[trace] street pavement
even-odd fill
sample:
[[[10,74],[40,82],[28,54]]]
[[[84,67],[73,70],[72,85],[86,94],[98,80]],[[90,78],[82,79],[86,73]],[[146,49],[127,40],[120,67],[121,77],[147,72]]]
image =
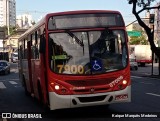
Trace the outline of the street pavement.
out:
[[[152,77],[156,76],[155,77],[159,74],[158,69],[158,63],[153,63],[153,74],[152,71],[152,64],[147,64],[143,67],[140,67],[139,65],[137,72],[136,70],[132,70],[131,73],[132,76],[145,76],[143,77],[147,76],[150,76],[151,78],[151,75],[155,75]]]

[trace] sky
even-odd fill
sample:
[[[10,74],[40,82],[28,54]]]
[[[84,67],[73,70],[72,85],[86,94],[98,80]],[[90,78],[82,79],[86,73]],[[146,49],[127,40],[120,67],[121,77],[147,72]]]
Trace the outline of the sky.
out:
[[[16,0],[16,9],[17,15],[21,15],[25,13],[32,15],[32,17],[36,22],[43,16],[48,13],[57,12],[67,11],[74,10],[115,10],[120,11],[122,15],[124,18],[126,25],[130,23],[136,19],[132,13],[132,5],[128,4],[128,1],[126,0]],[[140,16],[144,17],[145,13]]]

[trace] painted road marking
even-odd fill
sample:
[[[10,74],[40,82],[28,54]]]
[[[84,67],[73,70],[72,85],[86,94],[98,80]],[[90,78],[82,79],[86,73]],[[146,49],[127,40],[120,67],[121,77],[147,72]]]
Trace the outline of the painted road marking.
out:
[[[160,95],[158,94],[150,93],[146,93],[146,94],[154,96],[160,97]]]
[[[0,82],[0,89],[5,89],[7,87],[2,83],[4,82]]]
[[[5,80],[0,80],[0,82],[3,82],[7,80]]]
[[[144,77],[135,76],[131,76],[131,78],[142,78]]]
[[[20,79],[9,79],[12,81],[18,81]]]
[[[12,84],[19,84],[14,81],[8,81]]]
[[[149,79],[160,80],[160,78],[149,77],[145,76],[147,77],[134,76],[131,76],[131,78],[148,78]]]
[[[152,83],[148,83],[144,82],[140,82],[138,83],[146,84],[155,85]]]
[[[12,69],[9,71],[16,73],[18,73],[18,69]]]

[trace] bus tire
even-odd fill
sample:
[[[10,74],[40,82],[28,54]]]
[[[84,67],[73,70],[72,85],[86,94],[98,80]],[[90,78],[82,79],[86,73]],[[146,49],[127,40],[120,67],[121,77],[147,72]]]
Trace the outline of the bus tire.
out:
[[[22,84],[24,88],[25,94],[27,96],[31,95],[30,94],[27,89],[27,88],[24,76],[23,75],[23,79]]]
[[[42,90],[40,84],[40,82],[38,82],[38,93],[39,99],[38,100],[40,104],[43,104],[43,99]]]
[[[145,63],[140,63],[141,67],[145,67]]]
[[[110,104],[106,104],[105,107],[107,110],[109,108]]]
[[[43,93],[42,94],[42,89],[40,85],[40,82],[38,80],[38,94],[39,98],[38,101],[41,106],[42,106],[45,111],[49,111],[49,106],[48,108],[47,104],[44,104]]]

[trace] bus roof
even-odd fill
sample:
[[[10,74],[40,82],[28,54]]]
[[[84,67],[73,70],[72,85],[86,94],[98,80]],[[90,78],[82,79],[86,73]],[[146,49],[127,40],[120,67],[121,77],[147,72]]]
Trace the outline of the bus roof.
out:
[[[90,13],[115,13],[120,14],[120,12],[119,11],[107,10],[79,10],[75,11],[71,11],[59,12],[53,13],[49,13],[45,16],[50,16],[48,17],[55,15],[56,16],[57,15],[61,15],[74,14],[81,14],[85,13],[83,14],[87,13],[85,14]]]
[[[122,14],[118,11],[108,10],[78,10],[74,11],[69,11],[61,12],[49,13],[45,15],[42,19],[33,26],[30,28],[24,33],[20,36],[19,40],[24,37],[25,34],[26,36],[32,31],[33,31],[39,27],[46,24],[47,21],[46,21],[49,17],[53,16],[62,15],[77,14],[82,14],[97,13],[111,13],[120,14],[120,15]]]

